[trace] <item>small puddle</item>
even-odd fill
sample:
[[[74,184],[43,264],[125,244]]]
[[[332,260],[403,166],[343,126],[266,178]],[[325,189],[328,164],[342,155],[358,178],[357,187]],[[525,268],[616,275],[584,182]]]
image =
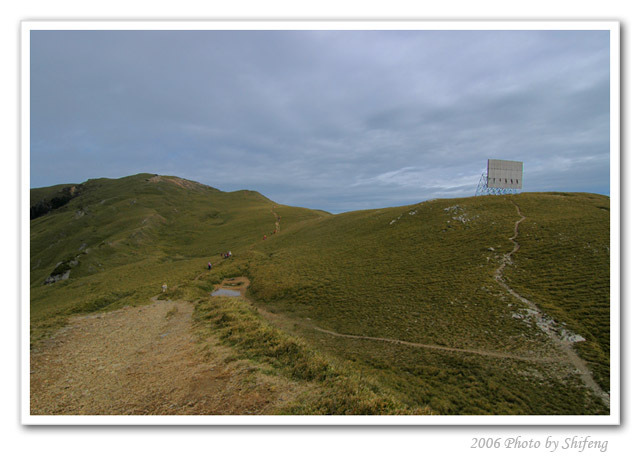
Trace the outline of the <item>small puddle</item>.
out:
[[[233,290],[221,288],[211,293],[211,296],[227,296],[236,297],[241,296],[241,295],[240,291]]]

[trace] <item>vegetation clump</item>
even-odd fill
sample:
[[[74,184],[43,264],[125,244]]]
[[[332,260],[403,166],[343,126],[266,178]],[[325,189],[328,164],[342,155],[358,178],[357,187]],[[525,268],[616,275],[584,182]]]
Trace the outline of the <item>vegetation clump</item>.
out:
[[[259,315],[257,309],[244,300],[220,297],[214,298],[199,299],[195,306],[194,319],[201,338],[205,339],[213,334],[226,344],[238,349],[240,353],[252,360],[269,364],[277,372],[297,381],[310,382],[316,384],[306,395],[280,412],[287,414],[354,414],[358,415],[416,413],[425,414],[431,412],[426,407],[416,410],[411,410],[376,387],[338,367],[328,359],[306,345],[300,338],[294,337],[268,324]]]

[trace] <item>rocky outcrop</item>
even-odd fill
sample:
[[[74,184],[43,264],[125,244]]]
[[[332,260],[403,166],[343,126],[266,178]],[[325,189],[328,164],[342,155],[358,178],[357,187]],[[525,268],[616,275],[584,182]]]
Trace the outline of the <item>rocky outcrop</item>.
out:
[[[74,185],[66,187],[59,191],[51,198],[42,200],[30,207],[30,218],[31,220],[47,214],[53,210],[61,207],[67,204],[72,199],[78,196],[82,190],[83,184],[78,185]]]
[[[80,256],[88,253],[89,249],[86,249],[79,254],[69,258],[63,261],[59,262],[49,276],[45,279],[44,284],[49,284],[68,279],[70,275],[71,269],[79,264],[79,258]]]
[[[44,284],[49,284],[68,279],[70,274],[70,270],[68,270],[64,272],[59,274],[55,274],[50,275],[46,280],[45,278]]]

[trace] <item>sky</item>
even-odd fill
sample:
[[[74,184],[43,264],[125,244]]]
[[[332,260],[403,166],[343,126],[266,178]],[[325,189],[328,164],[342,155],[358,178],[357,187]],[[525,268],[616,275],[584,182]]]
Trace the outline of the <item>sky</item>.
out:
[[[473,196],[489,158],[524,162],[523,191],[573,191],[609,194],[610,138],[609,31],[427,31],[31,31],[30,68],[30,187],[34,188],[101,177],[117,178],[144,172],[183,177],[226,191],[255,189],[277,203],[325,210],[333,213],[411,204],[430,199]]]

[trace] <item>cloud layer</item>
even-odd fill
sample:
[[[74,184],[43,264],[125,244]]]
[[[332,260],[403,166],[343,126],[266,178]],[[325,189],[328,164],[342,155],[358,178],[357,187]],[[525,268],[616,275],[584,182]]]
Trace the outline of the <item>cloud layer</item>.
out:
[[[524,191],[585,191],[609,194],[609,33],[600,31],[32,31],[31,40],[31,187],[37,187],[98,177],[119,177],[140,172],[178,175],[228,191],[244,188],[257,190],[279,203],[323,209],[333,212],[408,204],[427,199],[472,195],[488,157],[524,161]]]

